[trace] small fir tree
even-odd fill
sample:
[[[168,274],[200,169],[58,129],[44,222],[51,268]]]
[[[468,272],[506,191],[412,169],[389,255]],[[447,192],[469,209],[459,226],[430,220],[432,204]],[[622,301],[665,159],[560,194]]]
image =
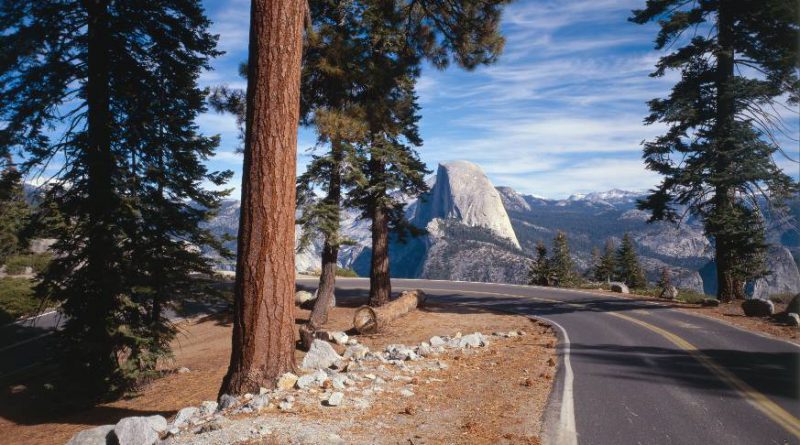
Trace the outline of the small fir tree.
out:
[[[598,261],[595,263],[594,274],[595,280],[600,281],[608,282],[615,279],[616,264],[615,255],[615,248],[612,240],[610,239],[606,241],[603,253],[599,257]]]
[[[531,265],[529,273],[529,284],[532,285],[549,286],[550,282],[551,274],[547,248],[542,241],[538,241],[536,245],[536,250],[537,256]]]
[[[616,253],[616,275],[618,279],[632,288],[644,288],[647,284],[642,268],[640,264],[634,243],[630,235],[626,232]]]
[[[575,269],[575,264],[571,257],[567,238],[565,232],[559,231],[553,241],[553,251],[550,260],[550,266],[554,284],[559,287],[567,287],[579,284],[579,277]]]

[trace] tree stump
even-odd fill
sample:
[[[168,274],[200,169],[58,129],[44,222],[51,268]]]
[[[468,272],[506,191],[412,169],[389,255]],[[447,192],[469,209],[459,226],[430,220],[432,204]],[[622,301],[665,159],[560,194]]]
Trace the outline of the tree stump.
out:
[[[377,332],[382,329],[390,322],[406,314],[423,305],[426,298],[425,294],[421,290],[403,291],[398,298],[380,307],[375,307],[363,306],[356,310],[353,321],[354,327],[361,334]]]

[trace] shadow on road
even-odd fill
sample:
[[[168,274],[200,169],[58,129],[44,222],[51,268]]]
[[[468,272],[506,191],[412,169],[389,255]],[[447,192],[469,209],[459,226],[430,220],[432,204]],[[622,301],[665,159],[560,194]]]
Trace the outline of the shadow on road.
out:
[[[670,386],[679,386],[723,397],[739,398],[742,396],[705,367],[687,352],[677,348],[638,346],[624,346],[609,344],[595,344],[591,345],[571,343],[570,347],[573,360],[586,362],[591,373],[625,381],[648,381]],[[795,401],[795,406],[798,399],[798,355],[792,353],[756,352],[716,349],[699,349],[698,351],[735,375],[763,394]]]

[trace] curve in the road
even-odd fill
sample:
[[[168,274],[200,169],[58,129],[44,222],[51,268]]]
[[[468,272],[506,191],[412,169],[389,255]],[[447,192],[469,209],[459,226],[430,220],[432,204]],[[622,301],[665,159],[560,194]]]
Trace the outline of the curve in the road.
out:
[[[394,279],[395,290],[420,288],[436,300],[479,305],[493,309],[533,316],[550,322],[560,330],[561,369],[556,386],[562,393],[556,400],[559,415],[555,422],[546,422],[544,435],[551,443],[568,444],[580,443],[615,444],[631,443],[776,444],[800,443],[800,399],[798,387],[798,363],[800,355],[797,345],[747,332],[716,320],[672,310],[667,307],[585,291],[480,283]],[[355,292],[363,297],[369,282],[357,279],[339,279],[339,293]],[[309,280],[304,283],[313,286],[314,282]]]

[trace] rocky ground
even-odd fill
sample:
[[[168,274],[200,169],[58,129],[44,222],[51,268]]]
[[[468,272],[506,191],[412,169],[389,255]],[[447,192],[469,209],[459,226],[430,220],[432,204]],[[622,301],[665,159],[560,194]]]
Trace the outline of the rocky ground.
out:
[[[99,425],[113,425],[94,431],[101,436],[118,427],[121,435],[154,432],[168,444],[374,443],[387,444],[462,443],[538,443],[540,421],[555,371],[555,335],[550,328],[520,316],[501,315],[467,307],[430,306],[407,315],[380,334],[317,343],[318,357],[334,358],[330,369],[298,371],[297,378],[286,375],[282,389],[270,390],[233,400],[220,411],[213,401],[230,353],[230,325],[226,319],[217,317],[187,322],[176,344],[176,358],[166,367],[175,371],[148,385],[132,397],[82,412],[47,414],[35,411],[36,400],[41,401],[36,382],[30,382],[21,390],[9,391],[0,402],[13,403],[20,408],[0,421],[0,435],[14,444],[40,444],[65,443],[78,432]],[[327,328],[331,332],[351,327],[353,308],[335,308]],[[313,367],[300,351],[297,364]],[[306,318],[308,312],[299,310],[298,319]]]

